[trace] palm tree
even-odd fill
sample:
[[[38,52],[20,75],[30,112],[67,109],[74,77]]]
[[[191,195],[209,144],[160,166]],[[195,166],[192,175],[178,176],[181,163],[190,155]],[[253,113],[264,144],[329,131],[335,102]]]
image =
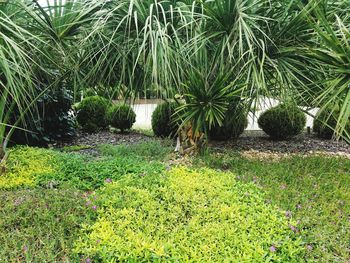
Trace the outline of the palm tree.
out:
[[[328,114],[330,118],[334,111],[339,111],[338,121],[336,127],[330,127],[335,129],[336,138],[342,137],[350,143],[350,136],[349,132],[346,128],[350,122],[350,45],[349,41],[350,35],[350,30],[349,26],[350,18],[349,13],[350,9],[349,5],[342,3],[335,5],[326,6],[326,1],[323,5],[319,5],[315,11],[315,15],[310,19],[314,29],[317,34],[317,46],[311,51],[311,56],[317,60],[318,67],[322,68],[325,72],[322,82],[322,89],[317,92],[314,98],[314,104],[321,108],[319,110],[327,112],[327,108],[331,109]]]
[[[220,0],[216,1],[198,0],[131,0],[105,1],[71,0],[64,1],[57,0],[45,7],[40,6],[37,0],[29,1],[13,0],[0,5],[0,85],[1,89],[0,112],[0,157],[4,157],[7,143],[14,129],[21,121],[22,117],[15,123],[10,124],[11,113],[16,105],[22,115],[36,114],[35,100],[49,89],[69,88],[73,90],[77,97],[79,90],[89,87],[108,87],[126,88],[125,96],[131,98],[151,89],[160,97],[172,97],[179,93],[183,100],[178,110],[184,127],[192,137],[188,139],[193,141],[196,149],[201,149],[196,143],[203,144],[209,129],[215,125],[221,125],[230,100],[237,97],[244,100],[246,109],[256,110],[258,98],[273,97],[282,101],[292,100],[302,106],[324,108],[334,105],[340,105],[339,120],[335,129],[337,136],[349,136],[345,128],[350,115],[349,66],[349,6],[342,1],[328,0],[285,0],[281,1],[261,0]]]
[[[7,154],[6,150],[9,139],[14,130],[15,126],[21,120],[17,120],[14,124],[10,125],[11,114],[16,106],[22,115],[28,112],[33,99],[35,96],[35,84],[34,71],[38,66],[32,54],[41,53],[35,44],[42,41],[21,25],[21,23],[26,23],[26,12],[22,10],[27,6],[21,1],[14,1],[0,4],[0,93],[1,97],[0,102],[0,166],[2,166]]]
[[[80,63],[83,63],[80,55],[85,43],[82,35],[89,30],[89,26],[95,18],[95,11],[99,10],[100,4],[89,1],[67,1],[62,6],[62,1],[54,1],[53,5],[43,8],[35,1],[24,1],[17,0],[0,4],[0,96],[0,154],[1,166],[3,166],[8,154],[7,145],[15,129],[25,126],[25,116],[39,114],[36,110],[36,101],[48,90],[58,88],[64,83],[78,83],[81,76]],[[19,112],[17,120],[13,120],[14,111]],[[71,88],[75,90],[76,85]]]

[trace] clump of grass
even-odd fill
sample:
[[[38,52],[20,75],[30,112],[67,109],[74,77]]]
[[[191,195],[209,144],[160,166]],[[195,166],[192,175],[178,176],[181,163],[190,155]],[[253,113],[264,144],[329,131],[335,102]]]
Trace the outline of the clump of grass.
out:
[[[5,175],[0,176],[0,189],[7,189],[25,186],[30,187],[35,186],[35,178],[38,176],[54,173],[57,169],[56,159],[55,158],[56,154],[52,151],[49,151],[45,149],[35,148],[21,147],[17,147],[10,152],[10,157],[7,163],[7,170]]]
[[[148,129],[139,128],[135,129],[132,129],[135,131],[139,133],[149,137],[153,137],[155,136],[153,131],[152,129]]]
[[[82,223],[87,223],[93,221],[95,216],[94,210],[86,206],[82,193],[76,190],[68,189],[57,190],[39,189],[26,190],[4,191],[0,191],[0,241],[1,245],[0,254],[0,262],[78,262],[79,258],[75,257],[72,251],[72,244],[77,238]]]
[[[94,190],[104,185],[106,179],[117,181],[127,174],[131,174],[139,176],[150,175],[161,173],[164,169],[164,165],[157,161],[147,159],[150,154],[154,153],[155,149],[150,151],[146,146],[142,146],[145,152],[140,154],[143,158],[135,154],[133,155],[122,154],[105,156],[98,159],[92,159],[82,155],[69,153],[64,153],[52,150],[26,147],[15,148],[12,152],[8,164],[9,172],[0,177],[0,189],[11,189],[25,186],[30,187],[41,186],[45,188],[60,188],[68,186],[83,190]],[[123,149],[121,153],[127,150]]]
[[[57,187],[68,185],[83,190],[94,190],[104,185],[106,180],[110,180],[115,181],[120,179],[129,174],[135,175],[140,177],[145,175],[152,176],[155,174],[161,173],[164,169],[164,165],[155,161],[146,161],[138,157],[129,158],[128,156],[121,156],[115,157],[109,156],[95,160],[91,160],[84,156],[74,154],[61,154],[57,157],[57,161],[59,164],[59,169],[56,173],[46,174],[39,176],[36,181],[38,185],[47,187],[53,184]]]
[[[150,160],[161,160],[165,161],[170,154],[174,151],[173,142],[172,140],[160,140],[155,139],[149,140],[143,142],[132,144],[122,144],[117,146],[107,145],[101,145],[98,147],[99,151],[102,155],[118,157],[122,156],[127,157],[139,157],[143,159]]]
[[[77,152],[82,150],[94,148],[92,146],[88,145],[73,145],[71,146],[64,146],[61,150],[64,152]]]

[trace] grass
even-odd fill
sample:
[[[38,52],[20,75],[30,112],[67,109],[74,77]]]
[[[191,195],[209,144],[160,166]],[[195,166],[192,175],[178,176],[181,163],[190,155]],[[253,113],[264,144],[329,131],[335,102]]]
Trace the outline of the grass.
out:
[[[153,130],[151,129],[139,128],[135,128],[137,129],[133,129],[133,131],[137,132],[144,135],[151,137],[154,137],[155,136]]]
[[[94,216],[93,211],[85,206],[82,192],[71,189],[57,190],[37,188],[39,189],[24,190],[0,191],[0,241],[1,245],[0,254],[0,262],[78,262],[80,259],[71,253],[72,244],[77,238],[81,224],[89,222]]]
[[[338,157],[312,156],[307,157],[295,156],[274,160],[269,157],[263,160],[256,158],[245,158],[235,152],[209,154],[197,161],[197,165],[201,166],[205,165],[214,168],[229,171],[235,174],[240,181],[247,182],[253,182],[261,187],[265,193],[268,202],[277,206],[286,211],[286,217],[291,218],[298,222],[296,229],[297,233],[302,237],[308,249],[307,259],[311,262],[348,262],[350,258],[350,188],[350,160]]]
[[[161,141],[159,140],[153,140],[147,141],[140,143],[128,145],[126,144],[122,144],[117,146],[107,145],[100,145],[98,148],[100,153],[104,156],[122,157],[127,157],[131,158],[135,157],[140,158],[147,160],[157,160],[166,161],[169,154],[174,150],[173,141],[165,139]]]
[[[147,143],[128,147],[124,145],[113,147],[101,146],[101,157],[95,158],[74,153],[64,153],[52,150],[26,147],[19,147],[14,149],[11,153],[11,157],[8,164],[8,173],[4,176],[0,177],[0,189],[11,189],[25,187],[62,188],[68,187],[83,190],[94,190],[104,185],[105,180],[118,180],[128,174],[132,174],[141,176],[146,174],[151,175],[159,172],[164,169],[164,165],[159,161],[165,154],[166,148],[157,142],[153,144]],[[154,147],[147,147],[152,144]]]
[[[288,223],[290,237],[300,239],[302,251],[297,249],[297,262],[348,262],[350,258],[350,189],[350,160],[338,157],[310,156],[245,155],[231,151],[215,152],[192,159],[191,172],[175,174],[172,183],[161,179],[164,174],[172,174],[173,170],[167,171],[173,150],[172,142],[166,141],[152,140],[138,144],[114,146],[103,145],[99,147],[100,156],[96,158],[70,153],[36,148],[22,147],[13,149],[8,164],[9,168],[6,175],[0,178],[0,242],[3,246],[0,250],[0,262],[79,262],[89,256],[97,262],[105,262],[102,255],[86,249],[94,247],[93,239],[104,233],[89,231],[104,220],[114,223],[115,215],[138,204],[145,209],[129,215],[128,222],[156,234],[153,238],[163,239],[147,224],[153,223],[145,219],[142,223],[144,227],[136,224],[137,220],[148,213],[151,217],[164,223],[164,229],[170,227],[166,223],[181,217],[181,210],[171,210],[185,200],[189,201],[180,205],[190,214],[204,215],[205,210],[197,209],[198,199],[203,197],[205,201],[215,201],[217,197],[204,197],[193,189],[187,188],[199,184],[201,189],[218,189],[218,194],[222,192],[223,183],[233,180],[239,186],[235,195],[240,196],[245,200],[244,188],[254,189],[263,202],[252,201],[254,207],[247,207],[252,218],[258,218],[258,210],[266,206],[272,214],[281,215],[278,220]],[[278,242],[261,245],[264,250],[268,249],[265,261],[280,261],[281,251]],[[122,190],[133,186],[142,191],[131,195],[127,202],[118,202],[119,198],[123,198],[123,194],[119,195],[116,185],[123,185]],[[222,171],[217,173],[223,181],[205,178],[206,172],[194,172],[208,168]],[[117,249],[110,243],[106,243],[103,249],[108,256],[125,248],[121,242]],[[201,247],[208,240],[203,233],[190,243]],[[161,213],[161,209],[165,208],[165,204],[169,205],[168,212]],[[238,208],[245,206],[243,201],[235,204]],[[169,249],[179,256],[177,249],[170,246]],[[216,231],[207,233],[220,233],[220,226],[215,226]],[[269,244],[277,249],[276,253],[269,250]],[[180,242],[179,236],[172,236],[173,240]],[[133,255],[144,255],[136,249]],[[163,201],[155,204],[153,198]],[[123,225],[114,225],[115,231]],[[272,220],[264,224],[276,224]],[[268,234],[260,243],[269,238]],[[110,238],[118,238],[113,233]],[[210,214],[216,217],[217,211]],[[175,196],[179,197],[178,201],[174,201]],[[176,188],[179,193],[170,190]],[[229,197],[228,202],[235,201]],[[201,227],[196,232],[201,233]],[[133,238],[128,244],[133,244]],[[155,257],[149,260],[157,261]],[[147,234],[145,238],[153,236]],[[129,258],[126,253],[124,259]],[[139,234],[146,233],[140,230]]]
[[[73,145],[71,146],[64,146],[62,149],[63,152],[77,152],[79,151],[93,148],[92,146],[88,145]]]

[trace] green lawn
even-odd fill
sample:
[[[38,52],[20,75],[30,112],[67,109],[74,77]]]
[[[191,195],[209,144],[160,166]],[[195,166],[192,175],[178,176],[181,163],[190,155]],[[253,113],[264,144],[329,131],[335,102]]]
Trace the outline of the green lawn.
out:
[[[22,147],[13,149],[10,156],[7,174],[0,178],[0,244],[0,262],[113,262],[117,261],[140,262],[199,262],[222,262],[226,259],[235,262],[348,262],[350,250],[350,160],[337,157],[315,156],[290,156],[278,158],[246,156],[232,151],[216,152],[184,161],[177,159],[170,142],[154,140],[138,144],[115,146],[102,145],[98,147],[101,156],[94,158],[64,151]]]
[[[266,202],[276,205],[286,212],[286,216],[299,223],[294,227],[297,234],[301,236],[308,250],[306,258],[312,262],[316,261],[323,262],[349,262],[350,256],[350,160],[337,157],[330,157],[312,156],[306,157],[300,156],[286,157],[281,159],[273,160],[268,156],[263,159],[245,158],[236,153],[228,152],[209,155],[197,162],[198,165],[227,170],[235,174],[237,179],[243,182],[253,182],[260,187],[266,196]]]

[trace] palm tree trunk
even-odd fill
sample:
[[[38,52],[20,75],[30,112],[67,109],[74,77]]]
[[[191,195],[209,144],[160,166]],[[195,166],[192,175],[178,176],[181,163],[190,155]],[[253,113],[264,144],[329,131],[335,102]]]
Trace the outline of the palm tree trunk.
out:
[[[194,155],[200,153],[200,154],[204,152],[207,147],[207,139],[205,133],[201,132],[193,132],[192,123],[188,123],[185,125],[179,130],[177,139],[177,143],[175,151],[176,151],[183,155]]]

